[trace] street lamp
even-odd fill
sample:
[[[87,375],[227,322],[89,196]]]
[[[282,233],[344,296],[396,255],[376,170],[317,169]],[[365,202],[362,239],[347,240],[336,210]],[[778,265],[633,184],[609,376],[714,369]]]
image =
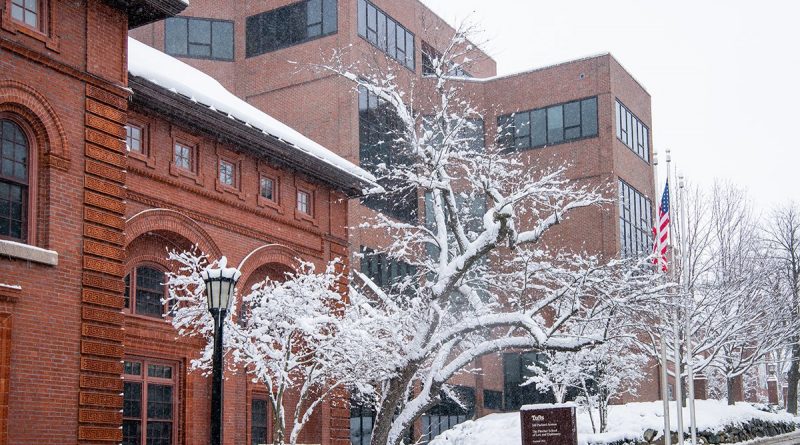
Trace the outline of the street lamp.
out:
[[[213,368],[212,373],[211,427],[210,445],[222,445],[222,401],[223,397],[222,362],[222,349],[224,321],[231,302],[237,280],[242,275],[237,268],[226,268],[227,260],[223,256],[219,261],[217,268],[208,268],[201,272],[201,277],[205,283],[205,287],[208,309],[214,320],[214,347],[212,363]]]

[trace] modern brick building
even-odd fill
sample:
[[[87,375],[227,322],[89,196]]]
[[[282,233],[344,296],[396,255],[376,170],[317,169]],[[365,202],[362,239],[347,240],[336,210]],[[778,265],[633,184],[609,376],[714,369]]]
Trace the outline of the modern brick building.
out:
[[[302,68],[306,65],[323,62],[336,49],[347,49],[345,61],[364,61],[383,69],[391,69],[401,85],[415,84],[417,97],[424,97],[433,85],[425,79],[426,57],[440,52],[455,30],[417,0],[285,0],[215,2],[196,0],[178,17],[132,29],[133,38],[169,53],[215,77],[232,91],[260,109],[265,110],[348,159],[369,169],[368,157],[377,150],[389,150],[369,135],[380,132],[384,122],[368,97],[342,78]],[[510,75],[496,76],[496,62],[477,49],[461,73],[464,92],[484,111],[483,142],[488,144],[495,140],[499,123],[514,129],[499,140],[509,148],[520,151],[532,167],[554,162],[569,164],[568,178],[588,184],[606,186],[606,195],[616,202],[603,208],[581,209],[548,237],[548,244],[557,248],[580,249],[610,257],[619,254],[630,255],[651,250],[652,203],[655,196],[653,175],[650,95],[612,55],[604,54]],[[480,359],[482,373],[459,376],[454,383],[462,385],[475,403],[471,413],[446,404],[436,408],[416,426],[417,434],[435,433],[470,416],[540,400],[541,396],[531,387],[519,388],[528,363],[536,360],[536,353],[513,353]],[[406,267],[369,253],[361,263],[361,270],[382,282],[390,281]],[[351,436],[354,444],[364,444],[371,425],[370,413],[355,406],[351,420]],[[381,237],[355,230],[350,233],[351,252],[367,252],[384,242]],[[394,197],[406,201],[396,216],[423,217],[423,196]],[[352,227],[374,214],[374,205],[351,204],[348,219]],[[657,381],[642,385],[640,399],[658,399]]]
[[[171,16],[187,7],[181,0],[93,1],[81,2],[4,0],[0,20],[0,357],[0,444],[124,443],[129,444],[206,444],[209,438],[210,379],[187,371],[203,340],[179,339],[164,317],[165,272],[174,266],[165,261],[167,249],[183,250],[195,246],[216,257],[225,255],[242,269],[241,288],[291,269],[299,258],[322,264],[335,257],[348,257],[347,200],[371,183],[369,174],[258,110],[251,109],[202,73],[138,42],[128,44],[127,29]],[[267,443],[268,428],[265,394],[242,374],[226,381],[224,444]],[[307,428],[304,443],[347,444],[348,411],[325,405]],[[153,65],[166,75],[149,77]],[[200,82],[203,96],[193,96]]]

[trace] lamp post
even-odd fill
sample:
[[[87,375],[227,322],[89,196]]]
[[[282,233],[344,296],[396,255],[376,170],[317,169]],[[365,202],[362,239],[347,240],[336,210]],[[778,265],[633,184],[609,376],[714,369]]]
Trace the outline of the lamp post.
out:
[[[226,268],[227,260],[223,256],[218,263],[218,268],[208,268],[201,273],[201,277],[204,281],[207,300],[207,307],[214,320],[214,346],[212,362],[212,387],[210,445],[222,445],[223,379],[222,349],[224,321],[228,311],[236,283],[241,274],[236,268]]]

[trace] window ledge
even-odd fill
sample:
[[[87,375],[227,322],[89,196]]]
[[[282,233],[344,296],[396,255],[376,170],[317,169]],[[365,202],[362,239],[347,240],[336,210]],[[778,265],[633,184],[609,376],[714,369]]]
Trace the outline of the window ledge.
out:
[[[15,258],[52,266],[58,266],[58,253],[54,251],[41,248],[25,244],[7,240],[0,240],[0,258],[5,257]]]

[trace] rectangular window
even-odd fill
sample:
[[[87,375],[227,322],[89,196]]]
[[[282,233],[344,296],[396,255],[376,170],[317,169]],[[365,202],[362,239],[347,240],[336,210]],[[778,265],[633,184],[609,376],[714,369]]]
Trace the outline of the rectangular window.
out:
[[[144,443],[150,444],[167,445],[173,444],[175,429],[176,395],[175,366],[163,363],[152,363],[147,360],[139,360],[131,359],[124,362],[123,419],[123,445],[140,445]],[[158,370],[155,372],[141,373],[143,368]]]
[[[623,257],[647,256],[651,253],[653,240],[652,235],[653,219],[651,201],[638,191],[620,179],[619,184],[620,241],[620,250]]]
[[[143,153],[144,150],[143,145],[143,128],[131,123],[125,126],[126,130],[126,140],[127,150],[138,153]]]
[[[174,150],[174,164],[179,168],[192,172],[194,172],[194,158],[193,148],[183,144],[179,143],[175,143]]]
[[[165,53],[176,56],[231,61],[234,57],[234,23],[230,21],[187,17],[172,17],[165,20]]]
[[[409,31],[395,20],[367,0],[358,0],[358,34],[370,43],[410,70],[415,71],[415,63],[414,34]]]
[[[641,158],[648,163],[650,162],[649,128],[642,122],[617,99],[615,103],[616,137]]]
[[[429,440],[433,439],[441,433],[473,417],[475,408],[475,392],[474,388],[459,385],[451,388],[458,398],[459,402],[454,401],[443,392],[440,395],[440,402],[429,409],[425,414],[421,416],[422,430],[422,434]]]
[[[246,57],[252,57],[291,46],[336,33],[338,29],[337,0],[306,0],[269,11],[247,17],[246,24]]]
[[[598,136],[597,109],[597,97],[585,99],[552,106],[545,108],[531,110],[498,117],[499,143],[506,148],[515,148],[519,150],[567,142],[579,139]]]
[[[378,286],[384,289],[389,290],[393,284],[406,277],[412,277],[416,275],[417,271],[416,267],[400,260],[389,257],[386,253],[376,252],[372,249],[363,247],[361,249],[362,256],[361,261],[360,271],[374,282]]]
[[[363,204],[387,215],[403,221],[415,221],[417,213],[417,189],[395,178],[383,178],[385,170],[412,163],[411,158],[404,144],[395,141],[402,132],[403,126],[393,107],[381,100],[364,86],[358,88],[359,96],[359,154],[360,166],[379,176],[379,182],[387,192],[378,196],[371,196],[364,199]]]
[[[253,398],[251,402],[251,445],[259,445],[268,443],[268,403],[266,399],[260,398]]]
[[[308,215],[312,215],[311,198],[311,194],[307,192],[303,191],[297,191],[297,210]]]
[[[232,187],[236,187],[236,168],[234,164],[226,160],[220,160],[219,165],[219,180],[221,184]]]
[[[483,393],[484,397],[484,408],[492,410],[502,410],[502,391],[497,391],[484,389]]]
[[[40,6],[41,8],[40,0],[11,0],[11,18],[24,24],[29,27],[39,30],[40,28]]]
[[[275,201],[275,181],[271,178],[266,177],[262,176],[260,179],[260,196],[265,199]]]

